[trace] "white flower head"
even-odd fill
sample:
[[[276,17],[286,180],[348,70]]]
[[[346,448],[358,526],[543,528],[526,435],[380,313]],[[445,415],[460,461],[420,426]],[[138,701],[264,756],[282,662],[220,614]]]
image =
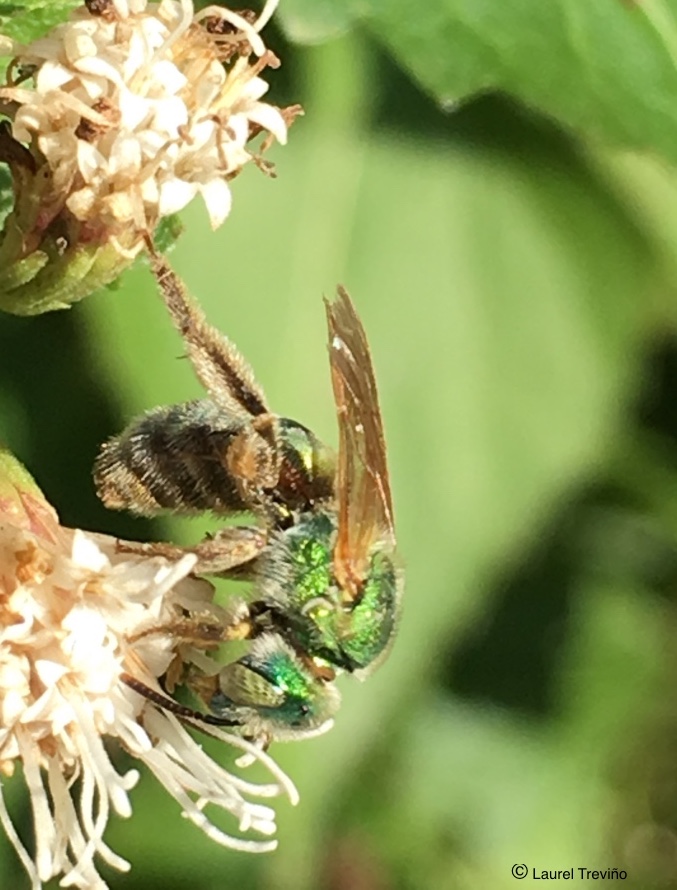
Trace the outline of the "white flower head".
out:
[[[97,869],[97,858],[123,871],[130,866],[107,846],[102,838],[111,812],[131,816],[130,790],[140,777],[136,770],[118,774],[102,739],[112,737],[149,768],[183,809],[184,814],[218,843],[236,849],[262,853],[275,847],[275,840],[239,837],[249,831],[269,837],[275,831],[274,810],[250,799],[287,793],[295,803],[295,789],[267,755],[241,738],[214,728],[209,731],[269,767],[275,781],[256,785],[230,773],[210,759],[174,715],[164,712],[124,683],[125,674],[154,689],[174,658],[174,642],[167,634],[146,632],[170,620],[178,606],[210,609],[211,584],[188,577],[195,557],[185,556],[175,563],[163,558],[119,553],[115,539],[63,528],[26,473],[4,451],[0,456],[0,774],[11,775],[20,762],[33,809],[35,852],[30,856],[16,833],[0,787],[0,822],[30,875],[33,889],[60,875],[62,887],[105,888]],[[229,836],[215,826],[204,811],[213,804],[235,817],[238,836]]]
[[[8,71],[8,85],[0,91],[0,98],[16,107],[11,135],[45,160],[51,175],[51,206],[44,208],[43,217],[52,218],[66,208],[84,227],[84,238],[97,239],[102,231],[118,239],[127,253],[139,251],[144,233],[152,233],[160,218],[180,211],[197,193],[203,197],[213,229],[221,225],[232,206],[228,182],[252,159],[264,165],[248,143],[260,130],[269,132],[263,148],[273,139],[285,143],[288,125],[299,108],[282,110],[261,100],[268,88],[261,75],[265,68],[280,64],[265,46],[259,33],[279,1],[268,0],[260,16],[211,5],[195,16],[192,0],[90,0],[73,12],[70,19],[27,46],[14,46],[15,57]]]

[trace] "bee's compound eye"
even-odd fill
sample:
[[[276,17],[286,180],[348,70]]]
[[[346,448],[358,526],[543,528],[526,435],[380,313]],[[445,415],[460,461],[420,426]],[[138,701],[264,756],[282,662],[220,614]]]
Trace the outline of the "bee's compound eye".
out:
[[[284,702],[284,694],[268,680],[260,674],[241,662],[235,662],[222,669],[219,675],[219,683],[222,693],[235,704],[253,707],[277,708]]]

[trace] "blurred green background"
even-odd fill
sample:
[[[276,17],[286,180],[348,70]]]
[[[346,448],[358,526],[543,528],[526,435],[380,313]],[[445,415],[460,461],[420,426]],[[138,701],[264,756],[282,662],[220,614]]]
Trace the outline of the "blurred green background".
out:
[[[510,869],[625,868],[625,888],[677,888],[677,429],[677,186],[669,166],[646,157],[612,153],[495,90],[443,108],[423,91],[365,26],[316,46],[290,45],[275,27],[268,37],[285,64],[270,77],[274,102],[302,102],[307,114],[293,126],[288,147],[273,151],[279,178],[268,180],[252,166],[235,182],[233,215],[216,235],[209,232],[203,207],[192,207],[171,260],[212,320],[234,340],[253,365],[274,409],[337,441],[321,297],[345,283],[363,316],[377,371],[389,450],[399,540],[407,574],[404,617],[391,657],[367,683],[342,679],[343,705],[331,734],[304,743],[273,746],[272,752],[299,786],[300,805],[279,804],[279,851],[251,858],[215,847],[186,821],[148,774],[133,794],[134,822],[112,821],[106,840],[134,864],[130,875],[107,874],[111,888],[262,888],[266,890],[498,890],[536,885],[531,876],[517,884]],[[100,443],[144,409],[201,395],[146,268],[141,263],[112,290],[94,296],[69,311],[25,320],[0,316],[0,435],[31,470],[66,523],[130,537],[195,542],[216,525],[212,520],[146,522],[104,511],[96,500],[89,472]],[[4,841],[0,861],[0,887],[21,890],[27,882]],[[24,836],[30,836],[30,814],[18,781],[8,783]]]

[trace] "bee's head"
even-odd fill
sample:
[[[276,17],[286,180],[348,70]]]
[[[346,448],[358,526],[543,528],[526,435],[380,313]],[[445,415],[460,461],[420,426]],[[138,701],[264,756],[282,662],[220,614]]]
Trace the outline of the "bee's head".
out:
[[[331,719],[339,706],[339,695],[335,687],[318,678],[311,668],[302,662],[287,643],[277,633],[265,633],[254,641],[248,654],[223,668],[219,675],[219,691],[212,697],[210,708],[214,714],[240,714],[243,718],[244,731],[252,736],[283,740],[318,733],[329,727]]]

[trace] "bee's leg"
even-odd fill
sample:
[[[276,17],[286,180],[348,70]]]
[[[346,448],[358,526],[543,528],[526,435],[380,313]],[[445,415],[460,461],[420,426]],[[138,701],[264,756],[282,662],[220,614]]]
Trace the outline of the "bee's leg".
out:
[[[190,298],[185,287],[163,256],[155,252],[149,244],[152,270],[174,323],[186,344],[189,357],[198,378],[215,401],[237,415],[244,412],[252,417],[268,413],[265,395],[255,379],[252,369],[234,345],[217,330],[208,324],[202,310]]]
[[[154,625],[127,637],[127,642],[135,643],[142,638],[158,634],[169,634],[175,641],[205,649],[212,649],[221,644],[227,642],[249,639],[257,632],[245,600],[236,599],[217,614],[212,611],[179,615],[160,625]],[[178,673],[170,665],[165,678],[171,676],[171,687],[182,681],[177,679]]]
[[[251,526],[234,526],[221,529],[211,537],[192,547],[185,547],[159,542],[134,542],[118,540],[117,547],[120,552],[133,553],[145,556],[161,556],[171,560],[177,560],[189,553],[195,554],[198,558],[192,574],[216,575],[246,580],[251,576],[257,559],[267,544],[268,539],[267,534],[262,528]]]
[[[175,326],[183,338],[196,375],[216,403],[234,416],[252,422],[244,424],[228,448],[226,463],[244,502],[252,512],[269,514],[271,498],[264,493],[277,486],[280,472],[280,452],[278,418],[269,411],[263,390],[256,381],[251,367],[230,340],[208,323],[201,309],[189,296],[183,283],[163,256],[155,252],[149,243],[152,270]]]
[[[225,463],[241,498],[256,515],[268,516],[273,508],[270,491],[276,489],[280,480],[280,448],[278,440],[278,417],[270,414],[261,414],[233,437],[229,445]]]
[[[147,556],[160,556],[172,560],[177,560],[189,553],[197,554],[198,560],[192,574],[209,574],[238,579],[247,580],[253,571],[257,559],[267,542],[266,532],[259,528],[237,526],[222,529],[213,537],[194,547],[184,547],[158,542],[145,543],[118,540],[117,545],[120,551]],[[166,623],[148,628],[129,638],[130,643],[151,634],[168,633],[184,642],[204,647],[211,647],[227,641],[248,639],[255,633],[254,624],[244,600],[236,599],[233,608],[222,610],[218,617],[208,610],[201,614],[178,616]]]
[[[267,414],[255,419],[264,422],[261,433],[252,422],[232,437],[226,453],[225,464],[238,489],[244,503],[249,504],[256,500],[257,494],[262,489],[276,487],[279,475],[279,462],[276,435],[276,417]]]

